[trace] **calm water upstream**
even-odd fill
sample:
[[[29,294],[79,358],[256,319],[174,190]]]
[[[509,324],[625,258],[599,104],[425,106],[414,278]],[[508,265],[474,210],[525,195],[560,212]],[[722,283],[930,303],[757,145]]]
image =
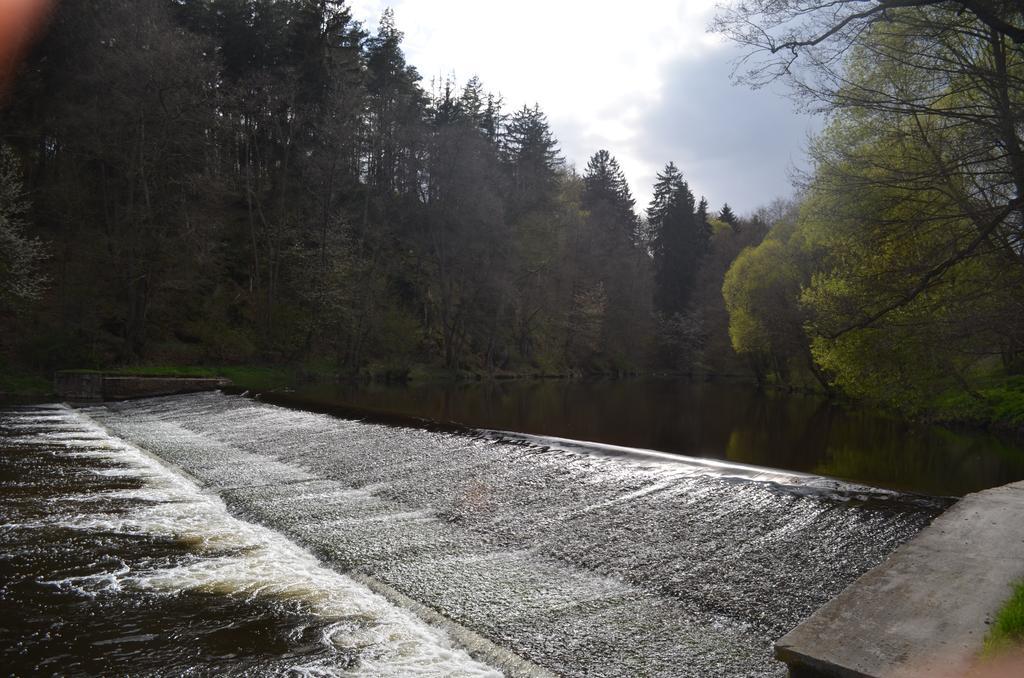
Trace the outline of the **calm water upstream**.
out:
[[[396,386],[333,386],[302,389],[295,394],[324,402],[486,428],[644,448],[829,476],[861,483],[937,496],[956,496],[1024,479],[1024,440],[978,431],[967,431],[913,424],[864,409],[840,407],[819,397],[761,392],[747,385],[640,379],[608,381],[524,380],[446,385]]]
[[[392,426],[279,407],[236,396],[198,394],[71,409],[60,405],[0,410],[0,666],[15,674],[466,676],[522,675],[607,676],[783,676],[784,670],[772,657],[772,642],[929,523],[949,502],[839,482],[815,475],[641,454],[608,454],[606,449],[487,434]]]

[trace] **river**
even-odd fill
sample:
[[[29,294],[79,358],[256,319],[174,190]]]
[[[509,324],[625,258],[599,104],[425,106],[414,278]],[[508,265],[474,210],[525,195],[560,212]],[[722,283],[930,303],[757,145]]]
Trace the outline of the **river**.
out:
[[[761,391],[744,384],[704,383],[673,379],[628,379],[620,380],[518,380],[448,384],[378,385],[348,384],[299,388],[293,395],[321,404],[331,404],[376,412],[390,412],[437,421],[451,421],[474,427],[562,437],[777,468],[833,477],[871,485],[936,496],[956,496],[1024,479],[1024,440],[979,430],[959,430],[913,423],[861,406],[841,406],[818,396]]]
[[[733,463],[493,432],[401,426],[280,407],[243,397],[211,393],[73,408],[57,405],[11,408],[0,413],[0,572],[0,662],[14,673],[432,676],[513,675],[616,676],[782,676],[785,670],[771,656],[772,642],[930,522],[950,501],[834,480],[820,475]]]

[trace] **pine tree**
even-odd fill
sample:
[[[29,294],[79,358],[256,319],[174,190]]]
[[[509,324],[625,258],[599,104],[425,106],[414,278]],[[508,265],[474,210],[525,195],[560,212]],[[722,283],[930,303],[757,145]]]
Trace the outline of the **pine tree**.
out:
[[[735,230],[738,223],[738,219],[729,205],[725,202],[718,216],[720,220],[730,225]]]
[[[553,199],[557,186],[558,173],[563,164],[556,141],[551,132],[546,117],[536,104],[533,108],[525,106],[512,115],[504,131],[502,146],[502,158],[510,177],[513,214],[538,207]]]
[[[616,159],[607,150],[601,149],[589,159],[584,178],[584,189],[582,197],[582,206],[600,220],[607,231],[606,235],[614,242],[635,244],[639,237],[639,221],[634,211],[635,202],[623,172]]]
[[[369,95],[367,122],[367,173],[371,186],[384,195],[394,191],[403,194],[413,194],[419,187],[416,146],[420,139],[420,127],[425,114],[426,100],[419,86],[420,76],[415,68],[407,64],[401,46],[403,34],[396,28],[393,11],[389,9],[383,13],[377,35],[366,43],[366,89]]]
[[[688,189],[678,169],[673,162],[669,162],[663,173],[657,174],[657,181],[654,187],[652,201],[647,210],[648,220],[652,228],[658,232],[663,230],[662,226],[671,213],[677,209],[679,200]]]
[[[667,317],[685,313],[689,305],[697,268],[708,247],[710,228],[707,221],[707,202],[702,197],[698,205],[691,190],[676,166],[671,161],[657,178],[651,203],[647,211],[649,226],[653,235],[652,244],[655,272],[655,308]]]
[[[695,229],[692,235],[692,247],[694,252],[696,252],[696,262],[698,263],[710,249],[712,229],[708,216],[708,202],[703,195],[701,197],[695,215]]]

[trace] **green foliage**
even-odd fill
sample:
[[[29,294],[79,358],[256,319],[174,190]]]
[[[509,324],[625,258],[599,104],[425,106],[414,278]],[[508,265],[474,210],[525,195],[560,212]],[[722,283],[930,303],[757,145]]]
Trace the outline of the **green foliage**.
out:
[[[800,292],[819,263],[819,256],[813,245],[809,245],[792,206],[789,210],[778,215],[777,221],[761,244],[742,251],[726,273],[722,291],[729,317],[729,334],[735,351],[747,357],[760,382],[772,377],[783,383],[805,383],[808,376],[821,380],[809,353],[809,341],[804,329],[807,318],[805,309],[800,304]]]
[[[1000,117],[974,70],[926,81],[916,76],[939,55],[956,52],[993,77],[1016,84],[1024,67],[1018,48],[978,43],[966,51],[933,23],[903,20],[864,32],[874,42],[850,50],[849,73],[833,123],[812,150],[816,166],[799,214],[779,203],[741,220],[726,203],[713,219],[671,162],[660,176],[643,225],[621,167],[608,151],[595,152],[581,177],[566,167],[539,105],[508,113],[480,81],[436,83],[429,92],[406,57],[394,13],[386,12],[375,35],[367,35],[341,2],[99,0],[92,4],[61,3],[52,30],[24,71],[17,100],[4,115],[3,137],[32,179],[33,204],[17,208],[22,246],[52,241],[55,259],[28,258],[53,284],[32,302],[0,354],[31,371],[130,364],[315,365],[314,373],[400,375],[418,366],[471,374],[619,372],[654,369],[755,374],[759,379],[801,384],[826,377],[845,392],[927,414],[939,411],[935,393],[980,393],[994,359],[1008,375],[1024,366],[1024,314],[1019,237],[1010,218],[963,257],[984,219],[1013,193],[996,140],[956,116],[979,107],[986,122]],[[919,111],[851,102],[866,92],[936,102]],[[936,171],[936,167],[976,167],[975,156],[994,172]],[[1018,111],[1021,88],[1011,88],[1006,105]],[[1014,414],[1010,398],[986,411]],[[952,34],[980,39],[957,23]]]
[[[1009,649],[1020,648],[1024,643],[1024,581],[1016,585],[1012,596],[999,611],[989,630],[984,641],[984,653],[991,656]]]
[[[1011,381],[1021,370],[1024,333],[1021,196],[1024,192],[1024,143],[1019,122],[1024,111],[1024,36],[1019,8],[1012,2],[971,9],[935,1],[895,7],[882,3],[753,1],[723,9],[716,22],[721,30],[748,49],[745,79],[760,84],[779,78],[790,82],[799,97],[831,114],[830,125],[810,148],[814,164],[796,233],[803,243],[786,249],[779,261],[805,262],[796,305],[801,308],[815,366],[846,394],[878,401],[916,415],[1011,421],[1019,416],[1014,387],[991,386],[986,379]],[[732,321],[743,348],[767,346],[765,322],[757,323],[758,305],[735,303]],[[779,308],[793,307],[790,288]]]
[[[156,377],[224,377],[230,379],[234,386],[245,389],[265,391],[294,386],[300,378],[293,370],[276,367],[252,366],[240,365],[214,366],[170,365],[164,364],[140,364],[117,367],[98,371],[105,374]]]
[[[726,275],[723,287],[723,294],[731,316],[730,335],[734,347],[738,353],[771,353],[775,344],[781,339],[773,322],[777,317],[779,303],[786,304],[793,301],[800,284],[799,274],[786,255],[785,246],[776,239],[768,239],[759,246],[745,250],[736,260]]]
[[[725,223],[732,227],[736,227],[738,224],[738,219],[730,206],[726,203],[725,203],[719,213],[718,218],[720,221]]]
[[[0,394],[9,396],[28,397],[46,397],[53,393],[53,386],[50,381],[37,375],[17,373],[11,373],[0,369]]]
[[[39,251],[36,233],[53,243],[60,260],[23,256],[19,281],[54,280],[47,294],[32,296],[18,335],[0,347],[0,355],[41,372],[76,364],[93,367],[140,364],[328,364],[339,374],[396,373],[417,363],[473,372],[631,370],[647,366],[646,347],[653,333],[649,258],[639,243],[632,198],[621,169],[607,151],[584,180],[565,167],[545,115],[537,105],[508,114],[476,77],[463,85],[443,81],[428,93],[404,52],[394,13],[386,11],[375,35],[367,36],[341,2],[98,0],[90,6],[62,2],[38,54],[25,65],[18,98],[4,114],[3,134],[33,180],[33,205],[15,205],[26,234],[0,253]],[[3,196],[14,191],[21,174],[3,171]]]
[[[712,233],[707,254],[701,264],[695,277],[690,316],[695,326],[699,328],[696,345],[690,344],[689,371],[707,374],[741,376],[749,373],[749,363],[735,351],[729,333],[729,314],[723,293],[723,282],[729,268],[745,249],[758,246],[764,236],[764,230],[754,221],[738,220],[734,227],[717,219],[710,219]],[[693,337],[693,328],[688,328],[688,334]]]
[[[818,140],[814,152],[821,161],[802,213],[801,226],[805,238],[822,252],[824,266],[815,273],[801,295],[801,303],[807,308],[814,360],[849,395],[881,401],[918,416],[933,410],[936,394],[952,391],[974,393],[981,364],[1012,351],[1021,328],[1017,309],[1023,271],[1011,264],[1000,251],[982,247],[970,257],[950,259],[958,248],[975,236],[974,226],[965,217],[959,217],[948,191],[938,183],[921,183],[916,177],[924,152],[905,134],[897,140],[882,131],[872,117],[853,115],[836,118],[830,130]],[[934,270],[942,270],[920,290],[921,280]]]
[[[941,421],[955,421],[982,424],[994,423],[998,425],[1016,428],[1024,427],[1024,376],[980,378],[970,391],[959,389],[951,389],[928,401],[927,408],[927,415]]]

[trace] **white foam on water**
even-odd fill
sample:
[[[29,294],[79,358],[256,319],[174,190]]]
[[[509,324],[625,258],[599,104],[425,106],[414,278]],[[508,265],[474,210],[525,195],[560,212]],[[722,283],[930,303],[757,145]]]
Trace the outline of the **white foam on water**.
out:
[[[68,410],[63,409],[37,410],[9,410],[3,413],[3,420],[6,422],[36,422],[40,423],[65,422],[74,421],[73,417],[68,415]]]
[[[27,419],[20,419],[16,421],[4,421],[2,425],[6,428],[16,430],[45,428],[51,431],[58,431],[79,430],[79,425],[75,423],[55,418],[42,418],[36,417]]]
[[[81,449],[91,451],[108,447],[111,440],[97,437],[83,437],[78,434],[71,436],[62,436],[50,433],[33,433],[33,435],[4,437],[4,443],[11,446],[37,448]]]
[[[142,489],[105,492],[100,496],[141,501],[127,512],[62,515],[16,527],[55,526],[69,529],[138,534],[175,538],[190,544],[198,554],[172,566],[133,570],[125,565],[114,571],[50,581],[51,585],[76,589],[90,596],[102,591],[141,590],[169,593],[188,591],[206,592],[257,600],[294,602],[326,621],[323,642],[328,648],[354,651],[359,657],[352,667],[332,665],[329,655],[292,668],[301,676],[444,676],[493,677],[503,675],[495,669],[473,659],[442,630],[426,624],[410,612],[396,606],[361,583],[321,565],[314,556],[273,530],[234,518],[219,497],[204,492],[194,483],[144,451],[113,438],[84,415],[68,410],[103,448],[67,453],[109,459],[121,467],[100,472],[106,475],[130,475],[144,479]]]
[[[60,440],[68,440],[77,442],[84,441],[104,441],[108,439],[108,436],[102,432],[91,429],[86,429],[78,428],[78,430],[45,432],[39,435],[49,439]]]

